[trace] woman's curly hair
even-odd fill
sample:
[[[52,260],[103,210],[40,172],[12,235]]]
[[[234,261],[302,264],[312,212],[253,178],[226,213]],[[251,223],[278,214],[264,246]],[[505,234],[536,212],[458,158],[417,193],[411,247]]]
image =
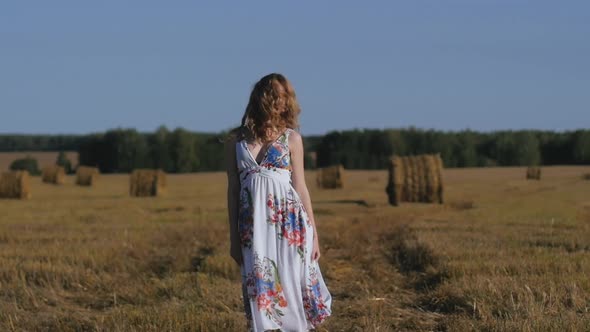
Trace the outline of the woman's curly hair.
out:
[[[298,116],[301,111],[297,101],[294,89],[286,77],[281,74],[276,73],[272,73],[261,78],[253,87],[248,104],[242,119],[241,127],[243,131],[242,134],[249,140],[258,140],[265,142],[270,140],[268,129],[275,129],[282,130],[287,128],[298,129]]]

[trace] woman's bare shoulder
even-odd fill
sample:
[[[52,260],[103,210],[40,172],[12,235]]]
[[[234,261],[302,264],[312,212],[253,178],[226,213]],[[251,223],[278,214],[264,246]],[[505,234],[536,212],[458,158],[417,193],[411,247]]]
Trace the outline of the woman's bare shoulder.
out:
[[[292,147],[302,147],[302,137],[300,133],[293,129],[290,129],[290,133],[288,138],[289,144]]]

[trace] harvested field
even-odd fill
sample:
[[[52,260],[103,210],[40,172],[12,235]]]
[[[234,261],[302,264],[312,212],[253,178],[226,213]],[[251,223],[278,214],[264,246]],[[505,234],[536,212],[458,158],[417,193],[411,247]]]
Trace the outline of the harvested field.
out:
[[[317,331],[588,331],[590,327],[590,184],[581,177],[590,167],[543,167],[543,181],[526,181],[522,167],[506,168],[444,169],[445,204],[404,203],[398,207],[390,206],[383,186],[388,176],[387,171],[347,171],[346,189],[334,191],[316,189],[314,171],[306,174],[316,216],[322,251],[320,266],[334,299],[333,314]],[[227,254],[229,249],[225,205],[225,173],[203,173],[167,176],[167,195],[155,198],[136,199],[129,196],[129,175],[101,175],[100,185],[90,190],[76,185],[72,175],[63,186],[42,185],[40,177],[30,178],[31,200],[0,200],[0,331],[244,331],[245,321],[242,311],[239,271]]]

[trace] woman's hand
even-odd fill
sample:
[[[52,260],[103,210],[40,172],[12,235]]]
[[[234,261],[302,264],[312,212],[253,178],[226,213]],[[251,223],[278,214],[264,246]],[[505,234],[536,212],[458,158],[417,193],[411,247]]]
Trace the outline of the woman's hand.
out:
[[[320,254],[319,241],[317,236],[316,234],[318,233],[314,233],[313,247],[312,252],[312,260],[318,261],[321,255]]]

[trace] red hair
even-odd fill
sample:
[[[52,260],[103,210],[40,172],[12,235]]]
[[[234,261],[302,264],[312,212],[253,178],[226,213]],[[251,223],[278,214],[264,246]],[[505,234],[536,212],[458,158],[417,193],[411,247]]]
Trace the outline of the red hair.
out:
[[[243,134],[249,139],[265,142],[271,139],[269,136],[269,129],[279,130],[281,131],[287,128],[298,129],[298,116],[301,111],[296,98],[295,92],[292,86],[285,76],[277,73],[272,73],[261,78],[253,87],[247,107],[243,116],[241,126],[245,131]]]

